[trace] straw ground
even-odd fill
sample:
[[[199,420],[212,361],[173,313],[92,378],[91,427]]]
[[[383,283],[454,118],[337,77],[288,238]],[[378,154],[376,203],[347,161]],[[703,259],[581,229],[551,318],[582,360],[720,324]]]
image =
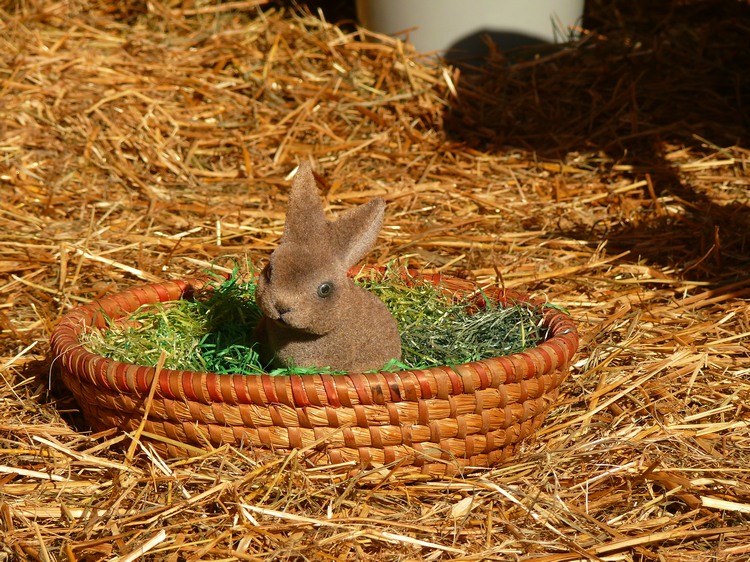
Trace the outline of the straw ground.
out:
[[[413,54],[405,44],[256,0],[229,2],[48,2],[24,0],[0,6],[0,376],[0,558],[10,560],[248,560],[284,559],[469,560],[740,560],[750,558],[750,352],[750,244],[747,3],[710,1],[660,3],[590,2],[583,38],[560,49],[510,61],[493,54],[484,70],[460,73]],[[583,343],[560,402],[517,460],[465,478],[410,482],[393,473],[374,485],[333,481],[325,471],[306,468],[301,455],[255,457],[249,450],[213,449],[194,459],[160,459],[122,435],[88,433],[67,394],[55,384],[47,340],[58,319],[78,303],[146,282],[192,275],[209,266],[231,268],[232,259],[264,259],[280,237],[289,175],[301,158],[316,158],[328,205],[335,212],[380,194],[388,201],[386,226],[371,260],[383,264],[400,255],[413,265],[521,289],[566,307],[579,322]]]

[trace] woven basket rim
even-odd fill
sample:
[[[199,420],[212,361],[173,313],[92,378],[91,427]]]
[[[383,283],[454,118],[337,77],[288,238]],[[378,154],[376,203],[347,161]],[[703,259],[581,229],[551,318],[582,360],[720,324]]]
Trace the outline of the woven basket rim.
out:
[[[148,393],[154,381],[156,367],[124,363],[90,352],[83,347],[80,341],[81,332],[95,323],[97,318],[105,316],[110,319],[119,319],[144,304],[153,304],[185,298],[208,282],[208,277],[160,282],[137,286],[76,307],[62,318],[52,333],[50,341],[54,361],[62,361],[67,365],[90,366],[97,376],[86,376],[87,382],[113,390],[144,395]],[[332,374],[327,373],[278,375],[262,374],[224,374],[186,370],[160,369],[156,394],[168,398],[179,398],[185,391],[171,392],[172,388],[194,381],[194,386],[202,385],[207,388],[238,387],[233,381],[238,377],[244,380],[253,379],[267,390],[276,387],[275,380],[280,379],[291,382],[293,397],[279,397],[279,401],[299,406],[314,405],[317,401],[306,389],[312,388],[314,379],[319,379],[323,387],[332,388],[331,378],[349,378],[355,388],[373,388],[370,382],[390,382],[406,378],[416,378],[421,388],[422,397],[436,396],[429,388],[428,379],[435,377],[448,385],[437,394],[452,395],[464,393],[462,378],[456,376],[455,366],[446,365],[436,367],[360,373]],[[545,341],[524,351],[461,364],[477,372],[481,382],[479,388],[487,388],[496,385],[498,381],[489,380],[487,365],[492,362],[533,363],[530,354],[539,353],[552,358],[550,368],[554,369],[569,362],[578,348],[579,338],[575,322],[569,315],[553,307],[544,309],[543,324],[550,332]],[[531,299],[527,294],[490,286],[482,291],[506,303],[511,299],[539,306],[545,303],[544,299]],[[444,275],[418,274],[423,278],[435,283],[456,283],[464,289],[477,291],[479,287],[472,282]],[[205,398],[213,402],[244,402],[243,397],[232,396],[228,401],[226,393],[215,391]],[[362,403],[384,403],[393,400],[399,400],[398,396],[360,396]],[[139,302],[138,306],[121,307],[128,300]],[[530,370],[522,378],[531,378],[541,374]],[[74,369],[76,376],[83,376],[79,369]],[[120,314],[112,314],[112,310],[121,310]],[[152,295],[160,295],[157,299],[151,300]],[[414,279],[412,270],[406,272]],[[195,393],[200,396],[201,391],[196,388]],[[171,295],[177,298],[160,298]],[[201,384],[209,379],[211,384]],[[326,392],[328,400],[332,393]]]

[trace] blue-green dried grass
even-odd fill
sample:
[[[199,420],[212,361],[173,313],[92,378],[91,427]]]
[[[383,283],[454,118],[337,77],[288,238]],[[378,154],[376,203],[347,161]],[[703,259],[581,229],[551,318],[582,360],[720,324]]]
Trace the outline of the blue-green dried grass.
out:
[[[112,323],[105,331],[91,330],[84,344],[90,351],[122,362],[154,366],[163,350],[167,352],[166,368],[207,372],[254,374],[264,372],[250,337],[261,314],[254,300],[255,280],[241,282],[236,270],[229,279],[219,278],[197,293],[194,299],[145,306],[131,315],[125,323]],[[543,341],[546,335],[540,310],[522,302],[503,308],[485,297],[488,305],[472,314],[467,312],[468,302],[446,294],[429,282],[418,282],[409,287],[396,272],[388,271],[382,276],[362,278],[357,281],[384,301],[396,319],[402,339],[403,358],[385,365],[386,371],[456,364],[522,351]],[[314,369],[276,369],[272,375],[305,374],[322,371]]]
[[[430,282],[419,282],[410,287],[396,274],[388,273],[384,280],[368,283],[368,288],[386,303],[397,321],[402,340],[402,362],[406,368],[420,368],[443,365],[455,365],[477,360],[519,352],[536,345],[545,339],[546,332],[542,325],[543,316],[538,309],[522,302],[504,308],[482,294],[487,305],[472,314],[467,311],[467,300],[471,295],[448,295]]]

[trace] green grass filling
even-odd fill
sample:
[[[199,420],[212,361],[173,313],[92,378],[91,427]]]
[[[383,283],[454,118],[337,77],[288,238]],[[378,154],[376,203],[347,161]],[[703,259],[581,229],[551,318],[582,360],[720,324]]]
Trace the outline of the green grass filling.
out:
[[[219,373],[256,374],[265,372],[259,361],[251,334],[261,315],[255,302],[255,276],[245,280],[236,267],[230,278],[218,276],[196,293],[195,298],[143,306],[126,318],[111,322],[105,330],[92,329],[82,335],[82,344],[91,352],[122,362],[151,366],[155,366],[163,350],[167,354],[165,368]],[[518,352],[541,343],[547,336],[542,323],[542,311],[522,301],[504,307],[481,294],[485,307],[475,309],[476,294],[464,295],[449,294],[428,281],[412,280],[408,285],[395,270],[387,269],[384,273],[357,277],[355,281],[377,295],[386,304],[397,321],[402,341],[402,360],[390,362],[383,370],[397,370],[459,364]],[[295,368],[271,370],[271,375],[305,374],[328,371]]]

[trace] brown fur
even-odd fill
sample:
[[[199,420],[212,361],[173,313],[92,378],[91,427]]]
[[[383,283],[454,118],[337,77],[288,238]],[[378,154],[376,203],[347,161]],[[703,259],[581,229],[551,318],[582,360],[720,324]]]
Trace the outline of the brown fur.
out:
[[[378,198],[344,213],[334,222],[326,220],[310,164],[303,162],[293,180],[283,238],[257,281],[256,301],[264,315],[256,330],[256,338],[260,344],[261,359],[267,364],[279,367],[315,367],[346,371],[363,371],[382,368],[389,360],[401,357],[400,339],[395,321],[386,307],[376,296],[357,286],[347,276],[347,271],[367,253],[375,242],[382,226],[385,202]],[[318,291],[324,283],[333,288],[328,296],[319,296]]]

